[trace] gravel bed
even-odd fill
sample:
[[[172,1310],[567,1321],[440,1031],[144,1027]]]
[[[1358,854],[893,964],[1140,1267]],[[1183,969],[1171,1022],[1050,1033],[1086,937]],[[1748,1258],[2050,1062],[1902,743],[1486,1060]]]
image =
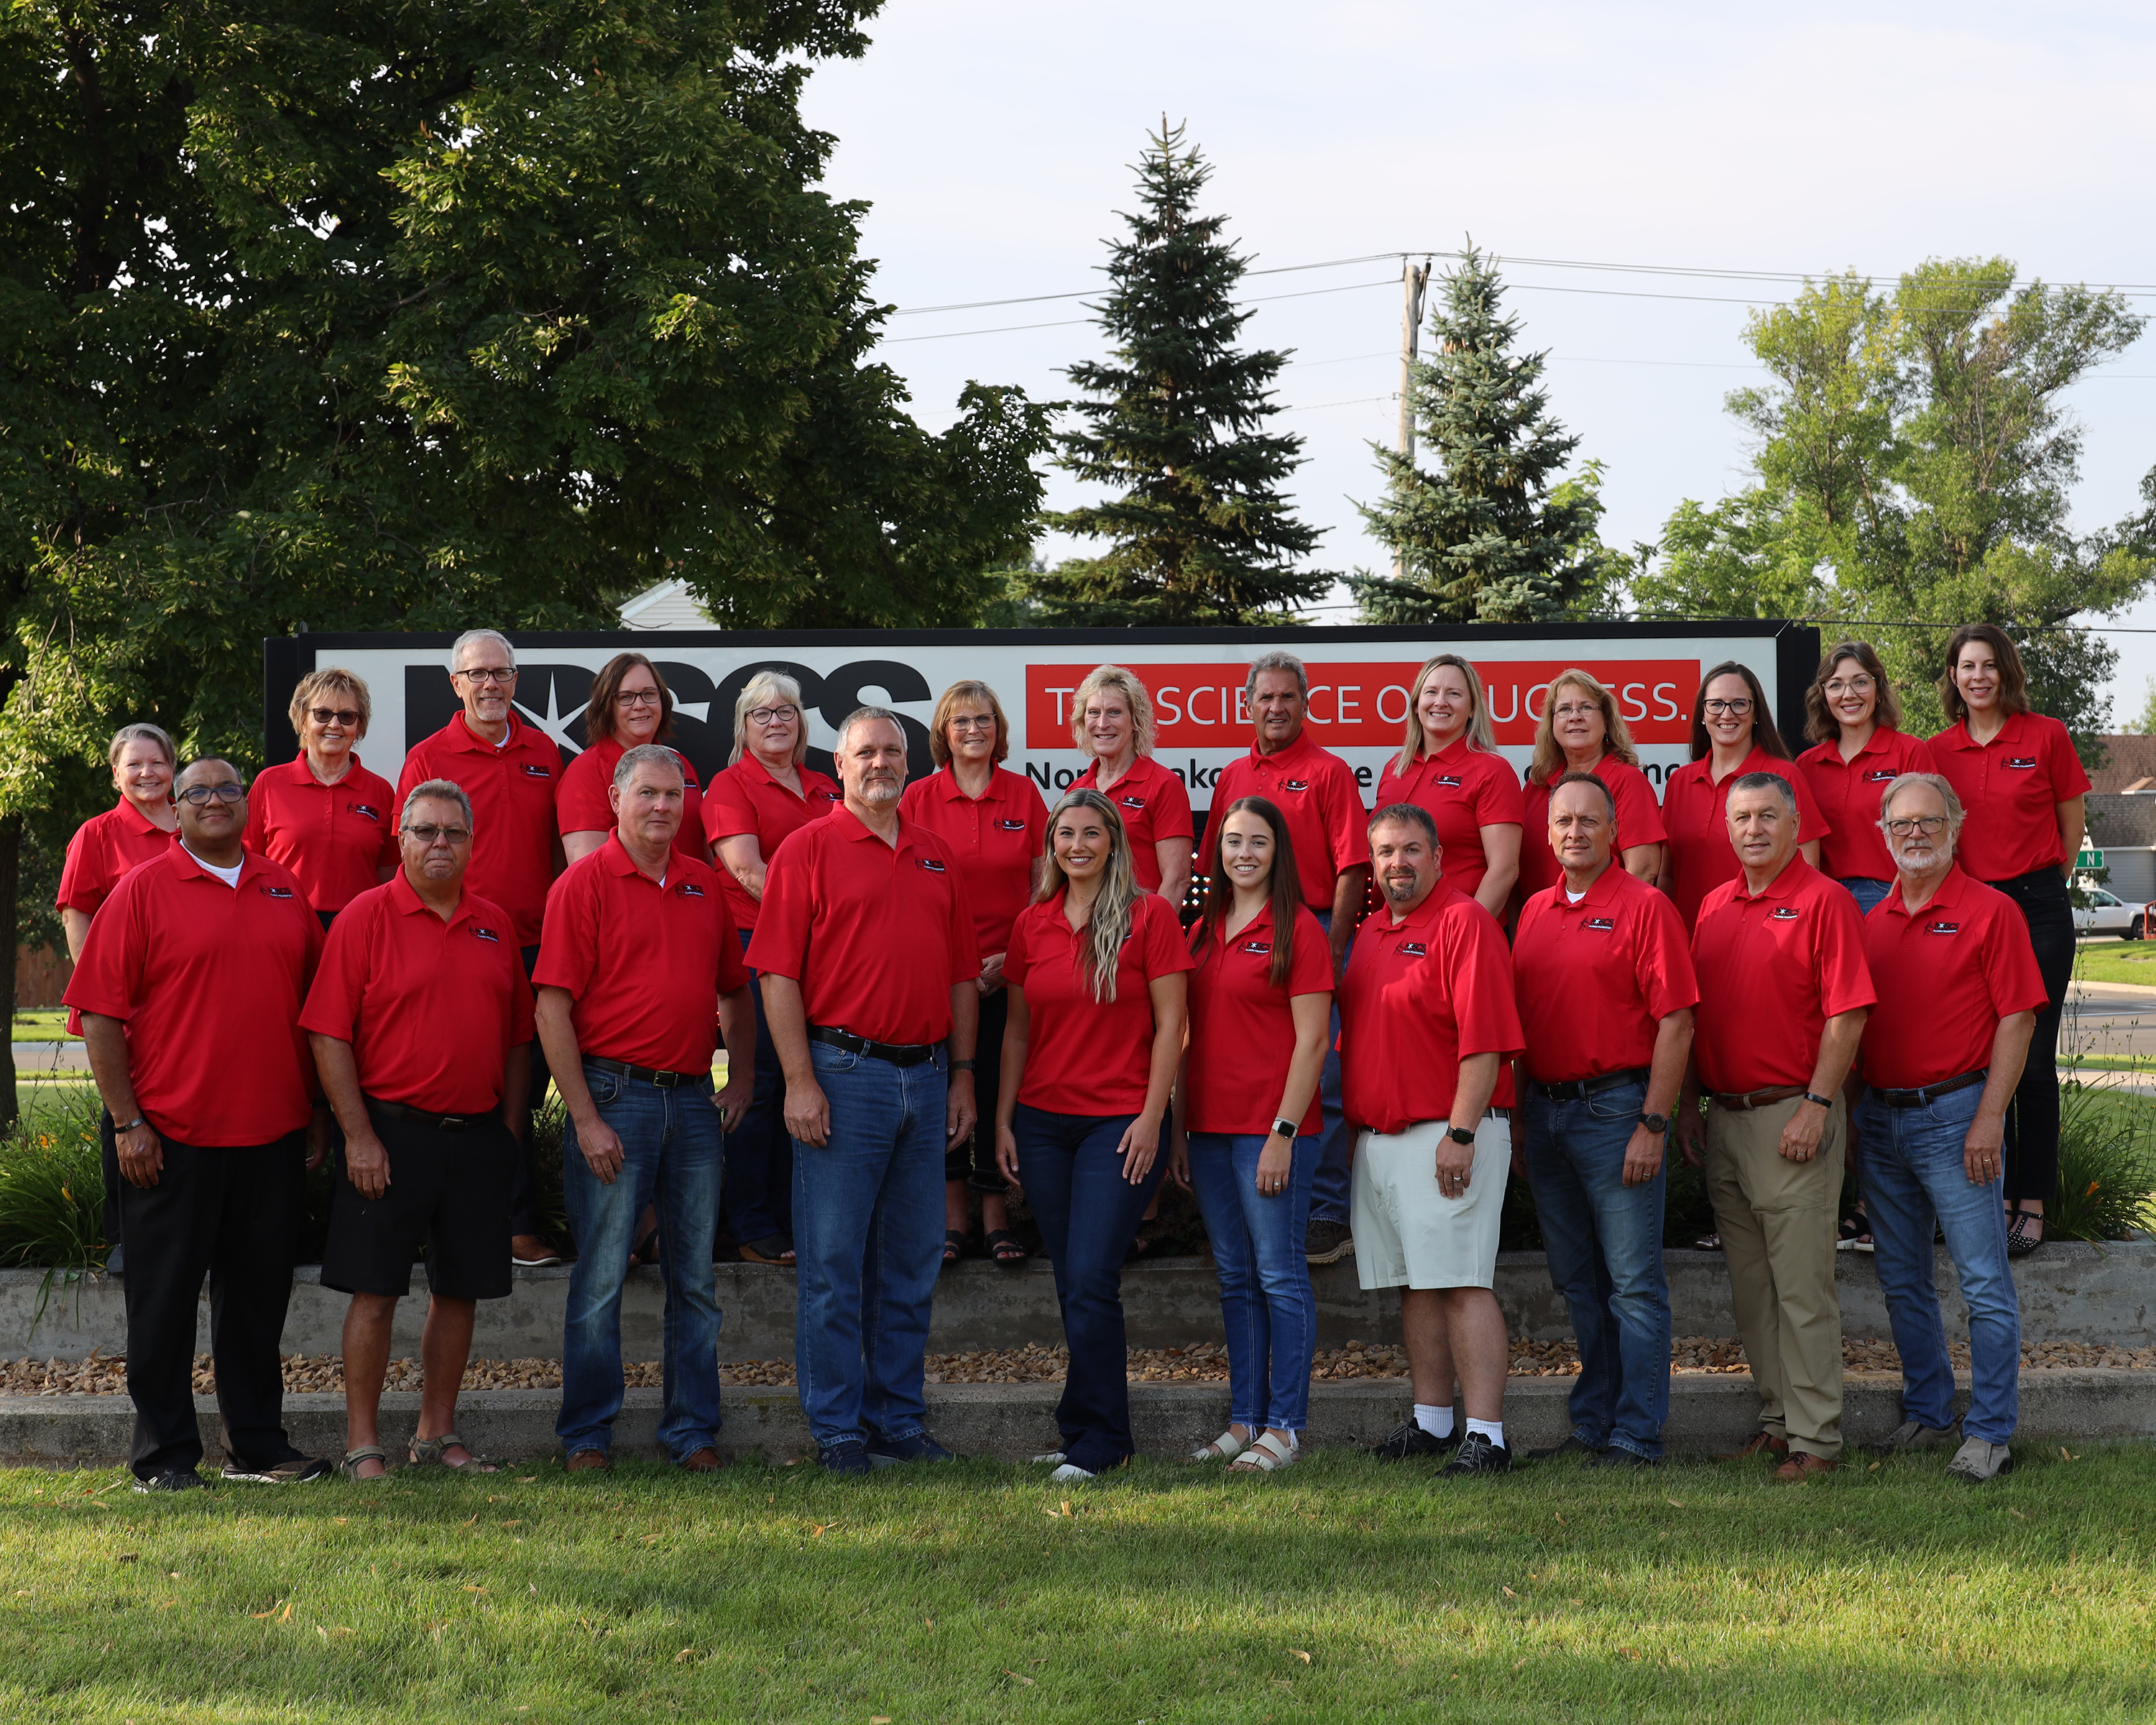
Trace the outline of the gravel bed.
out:
[[[1034,1343],[1021,1348],[928,1356],[927,1376],[930,1384],[1024,1384],[1061,1381],[1067,1366],[1067,1349]],[[80,1362],[0,1361],[0,1395],[122,1394],[126,1393],[124,1356],[95,1356]],[[1128,1357],[1129,1381],[1139,1383],[1224,1382],[1229,1373],[1224,1347],[1202,1345],[1186,1348],[1132,1349]],[[2088,1368],[2156,1371],[2156,1348],[2127,1348],[2102,1344],[2050,1341],[2023,1349],[2024,1370]],[[1403,1378],[1408,1374],[1404,1352],[1396,1345],[1352,1341],[1316,1354],[1312,1378],[1318,1382]],[[562,1373],[558,1360],[473,1360],[462,1380],[465,1389],[559,1389]],[[1672,1346],[1672,1371],[1679,1375],[1737,1373],[1747,1370],[1740,1343],[1734,1338],[1679,1337]],[[1578,1354],[1571,1341],[1513,1343],[1511,1375],[1526,1377],[1578,1375]],[[336,1356],[292,1356],[283,1360],[287,1392],[341,1393],[342,1363]],[[790,1388],[796,1379],[790,1359],[728,1363],[720,1368],[722,1382],[739,1387]],[[1900,1373],[1900,1358],[1892,1342],[1846,1339],[1842,1346],[1845,1372]],[[392,1390],[420,1389],[424,1377],[418,1360],[392,1360],[386,1386]],[[629,1388],[660,1388],[661,1364],[648,1361],[624,1365],[625,1381]],[[204,1394],[215,1389],[209,1355],[198,1355],[194,1362],[193,1388]],[[1957,1343],[1950,1348],[1956,1368],[1969,1367],[1969,1347]]]

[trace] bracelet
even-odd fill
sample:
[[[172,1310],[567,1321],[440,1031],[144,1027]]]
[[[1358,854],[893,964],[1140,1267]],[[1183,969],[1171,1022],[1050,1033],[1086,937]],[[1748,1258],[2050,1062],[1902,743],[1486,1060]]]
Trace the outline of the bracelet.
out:
[[[144,1126],[147,1123],[145,1117],[138,1115],[134,1120],[125,1123],[116,1123],[114,1129],[116,1136],[131,1132]]]

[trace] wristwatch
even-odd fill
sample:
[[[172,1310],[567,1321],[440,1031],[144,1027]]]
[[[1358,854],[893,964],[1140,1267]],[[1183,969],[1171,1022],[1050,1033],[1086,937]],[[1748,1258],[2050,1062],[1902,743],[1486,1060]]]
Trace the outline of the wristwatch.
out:
[[[116,1136],[130,1132],[144,1126],[146,1122],[146,1118],[139,1115],[134,1119],[126,1123],[116,1123],[114,1129]]]
[[[963,1059],[951,1059],[947,1063],[949,1072],[974,1072],[977,1069],[977,1060],[969,1057]]]
[[[1298,1129],[1296,1123],[1283,1117],[1275,1119],[1272,1123],[1271,1131],[1273,1134],[1291,1140],[1298,1136]]]
[[[1670,1122],[1668,1117],[1659,1114],[1643,1112],[1637,1117],[1639,1123],[1646,1127],[1650,1132],[1657,1136],[1666,1135],[1669,1129]]]
[[[1476,1134],[1472,1131],[1449,1126],[1445,1135],[1451,1142],[1470,1147],[1476,1142]]]

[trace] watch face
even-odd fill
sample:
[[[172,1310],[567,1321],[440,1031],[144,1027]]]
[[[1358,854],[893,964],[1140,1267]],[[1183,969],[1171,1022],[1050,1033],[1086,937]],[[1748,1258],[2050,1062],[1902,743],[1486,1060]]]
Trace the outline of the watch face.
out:
[[[1464,1145],[1469,1145],[1475,1142],[1475,1134],[1471,1132],[1467,1132],[1456,1128],[1449,1127],[1446,1135],[1451,1141]]]

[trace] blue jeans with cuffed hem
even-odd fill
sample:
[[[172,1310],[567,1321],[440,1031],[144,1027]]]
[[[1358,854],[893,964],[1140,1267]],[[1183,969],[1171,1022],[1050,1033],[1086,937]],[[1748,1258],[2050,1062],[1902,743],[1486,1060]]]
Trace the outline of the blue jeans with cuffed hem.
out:
[[[1306,1206],[1306,1221],[1325,1220],[1346,1224],[1349,1222],[1354,1133],[1345,1116],[1339,1042],[1341,1025],[1337,998],[1332,1009],[1326,1056],[1320,1079],[1321,1131],[1317,1140],[1319,1159],[1312,1174]],[[1333,915],[1329,910],[1314,913],[1320,925],[1329,932]],[[1352,952],[1353,937],[1351,933],[1348,951]]]
[[[1943,1233],[1969,1312],[1973,1395],[1963,1426],[1965,1436],[2005,1444],[2017,1425],[2020,1332],[2018,1296],[2009,1266],[2001,1180],[1973,1185],[1966,1176],[1964,1146],[1984,1089],[1973,1085],[1919,1108],[1889,1108],[1867,1095],[1861,1107],[1865,1149],[1865,1189],[1876,1245],[1874,1257],[1904,1376],[1903,1417],[1938,1429],[1951,1424],[1956,1387],[1934,1280],[1933,1221]]]
[[[758,978],[750,972],[750,992],[756,1027],[752,1101],[725,1141],[724,1220],[737,1245],[754,1243],[791,1232],[792,1142],[783,1122],[783,1077],[770,1034]],[[750,941],[749,932],[739,932],[744,952]]]
[[[664,1404],[657,1436],[677,1463],[714,1441],[723,1420],[716,1353],[723,1315],[716,1302],[712,1255],[720,1200],[723,1131],[710,1080],[670,1089],[586,1066],[583,1074],[600,1117],[622,1141],[624,1161],[612,1184],[601,1183],[583,1154],[573,1120],[566,1127],[563,1147],[564,1192],[578,1254],[571,1272],[563,1344],[563,1388],[556,1432],[566,1451],[610,1450],[611,1429],[624,1400],[620,1319],[621,1296],[639,1220],[647,1203],[656,1205],[665,1294],[663,1337]]]
[[[1065,1389],[1056,1412],[1067,1461],[1095,1474],[1120,1466],[1134,1453],[1128,1403],[1125,1319],[1120,1296],[1121,1273],[1131,1239],[1165,1170],[1165,1154],[1158,1154],[1144,1178],[1135,1185],[1126,1180],[1117,1147],[1135,1116],[1095,1117],[1052,1113],[1019,1103],[1013,1117],[1020,1180],[1051,1259],[1070,1358]]]
[[[793,1219],[798,1283],[796,1357],[799,1399],[819,1447],[879,1437],[895,1441],[921,1434],[925,1420],[925,1351],[943,1238],[947,1082],[942,1055],[910,1068],[811,1041],[810,1058],[829,1109],[829,1142],[821,1147],[793,1140]]]
[[[1528,1173],[1553,1285],[1566,1301],[1580,1352],[1581,1372],[1568,1403],[1575,1436],[1593,1447],[1612,1445],[1648,1459],[1660,1459],[1669,1408],[1671,1307],[1661,1250],[1667,1159],[1651,1181],[1628,1188],[1621,1178],[1625,1149],[1645,1104],[1645,1084],[1635,1081],[1579,1100],[1554,1101],[1528,1086],[1525,1147]]]
[[[1309,1185],[1322,1154],[1320,1137],[1298,1137],[1294,1142],[1289,1183],[1276,1195],[1259,1192],[1255,1173],[1266,1136],[1191,1133],[1188,1140],[1191,1179],[1215,1259],[1229,1358],[1232,1422],[1255,1433],[1269,1427],[1297,1433],[1306,1427],[1317,1307],[1303,1241]]]

